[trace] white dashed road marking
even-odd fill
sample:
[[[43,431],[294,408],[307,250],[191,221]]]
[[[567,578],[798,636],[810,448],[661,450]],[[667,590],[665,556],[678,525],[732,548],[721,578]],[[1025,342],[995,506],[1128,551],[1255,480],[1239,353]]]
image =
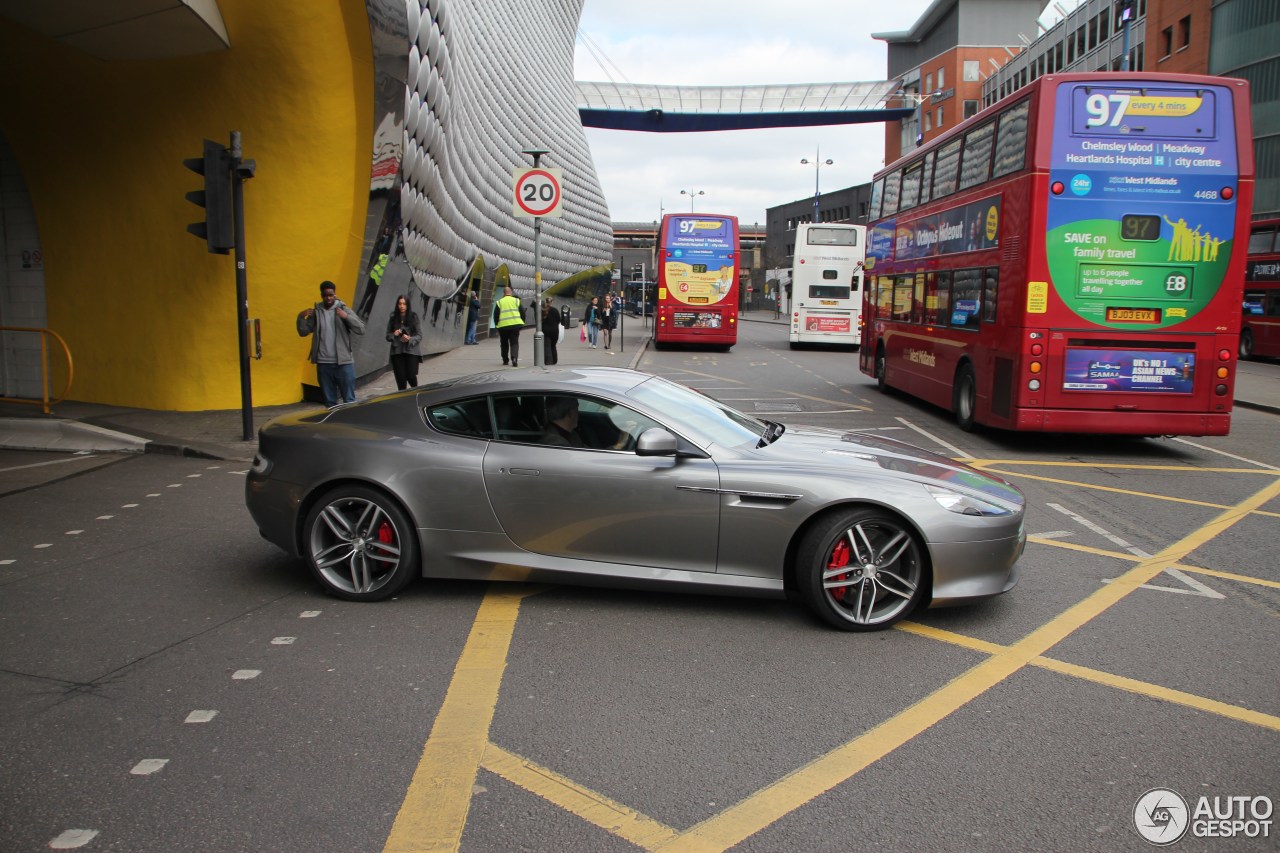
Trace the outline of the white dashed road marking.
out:
[[[215,710],[194,710],[189,713],[184,722],[190,724],[197,724],[210,722],[219,712]]]
[[[50,849],[59,850],[64,850],[80,848],[89,842],[98,835],[98,830],[80,829],[67,829],[49,843]]]
[[[247,680],[256,678],[261,674],[261,670],[254,670],[247,669],[243,670],[238,670],[232,674],[232,678],[235,680]]]
[[[130,773],[134,775],[149,775],[160,771],[168,763],[169,759],[144,759],[132,768]]]

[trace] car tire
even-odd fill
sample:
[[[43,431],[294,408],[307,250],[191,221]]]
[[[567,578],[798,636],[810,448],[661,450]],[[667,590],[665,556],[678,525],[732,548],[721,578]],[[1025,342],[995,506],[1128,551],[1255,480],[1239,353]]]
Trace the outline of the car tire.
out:
[[[797,587],[804,602],[814,614],[831,626],[847,631],[871,631],[884,629],[906,617],[918,607],[927,594],[929,574],[924,546],[915,531],[898,516],[880,509],[863,508],[838,512],[818,523],[806,533],[797,551]]]
[[[1250,330],[1243,330],[1239,339],[1239,360],[1247,360],[1252,358],[1254,350],[1254,343],[1252,334]]]
[[[886,375],[887,367],[885,350],[883,344],[877,346],[874,363],[874,372],[878,390],[883,393],[887,391],[888,388]]]
[[[326,591],[339,598],[355,601],[373,601],[385,599],[398,592],[421,572],[416,530],[398,504],[385,492],[354,484],[335,488],[322,496],[308,513],[302,534],[302,551],[309,566]]]
[[[975,429],[976,393],[976,380],[972,366],[964,363],[957,372],[953,388],[953,410],[956,422],[960,429],[966,432],[971,432]]]

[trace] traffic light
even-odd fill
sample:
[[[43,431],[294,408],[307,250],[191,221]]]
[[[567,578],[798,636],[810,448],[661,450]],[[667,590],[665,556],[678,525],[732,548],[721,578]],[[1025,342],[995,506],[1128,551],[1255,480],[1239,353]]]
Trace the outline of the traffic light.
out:
[[[187,231],[198,237],[205,239],[210,253],[227,254],[234,244],[231,185],[232,158],[228,148],[205,138],[202,158],[184,158],[184,166],[204,177],[204,189],[186,193],[186,199],[205,209],[205,221],[187,225]]]

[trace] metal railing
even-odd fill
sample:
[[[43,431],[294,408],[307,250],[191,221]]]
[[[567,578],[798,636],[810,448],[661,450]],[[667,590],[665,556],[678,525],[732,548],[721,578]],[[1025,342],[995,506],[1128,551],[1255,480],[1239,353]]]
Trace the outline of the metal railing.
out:
[[[69,348],[63,338],[51,329],[36,327],[0,326],[0,333],[15,332],[35,333],[40,336],[41,398],[7,397],[2,398],[6,402],[40,405],[45,414],[49,414],[52,405],[62,401],[71,387],[73,376],[73,363]],[[66,360],[66,382],[59,394],[51,396],[50,391],[51,375],[49,359],[50,338],[61,348]]]

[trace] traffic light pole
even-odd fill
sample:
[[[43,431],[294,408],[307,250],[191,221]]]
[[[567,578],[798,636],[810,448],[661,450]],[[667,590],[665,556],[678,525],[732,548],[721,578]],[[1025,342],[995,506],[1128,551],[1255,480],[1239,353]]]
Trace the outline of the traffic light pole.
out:
[[[243,185],[247,170],[249,178],[254,175],[254,161],[242,161],[241,133],[232,131],[230,151],[232,164],[231,170],[235,252],[236,289],[242,411],[242,436],[244,441],[251,441],[254,436],[252,409],[248,308],[247,299],[247,272],[246,268]]]

